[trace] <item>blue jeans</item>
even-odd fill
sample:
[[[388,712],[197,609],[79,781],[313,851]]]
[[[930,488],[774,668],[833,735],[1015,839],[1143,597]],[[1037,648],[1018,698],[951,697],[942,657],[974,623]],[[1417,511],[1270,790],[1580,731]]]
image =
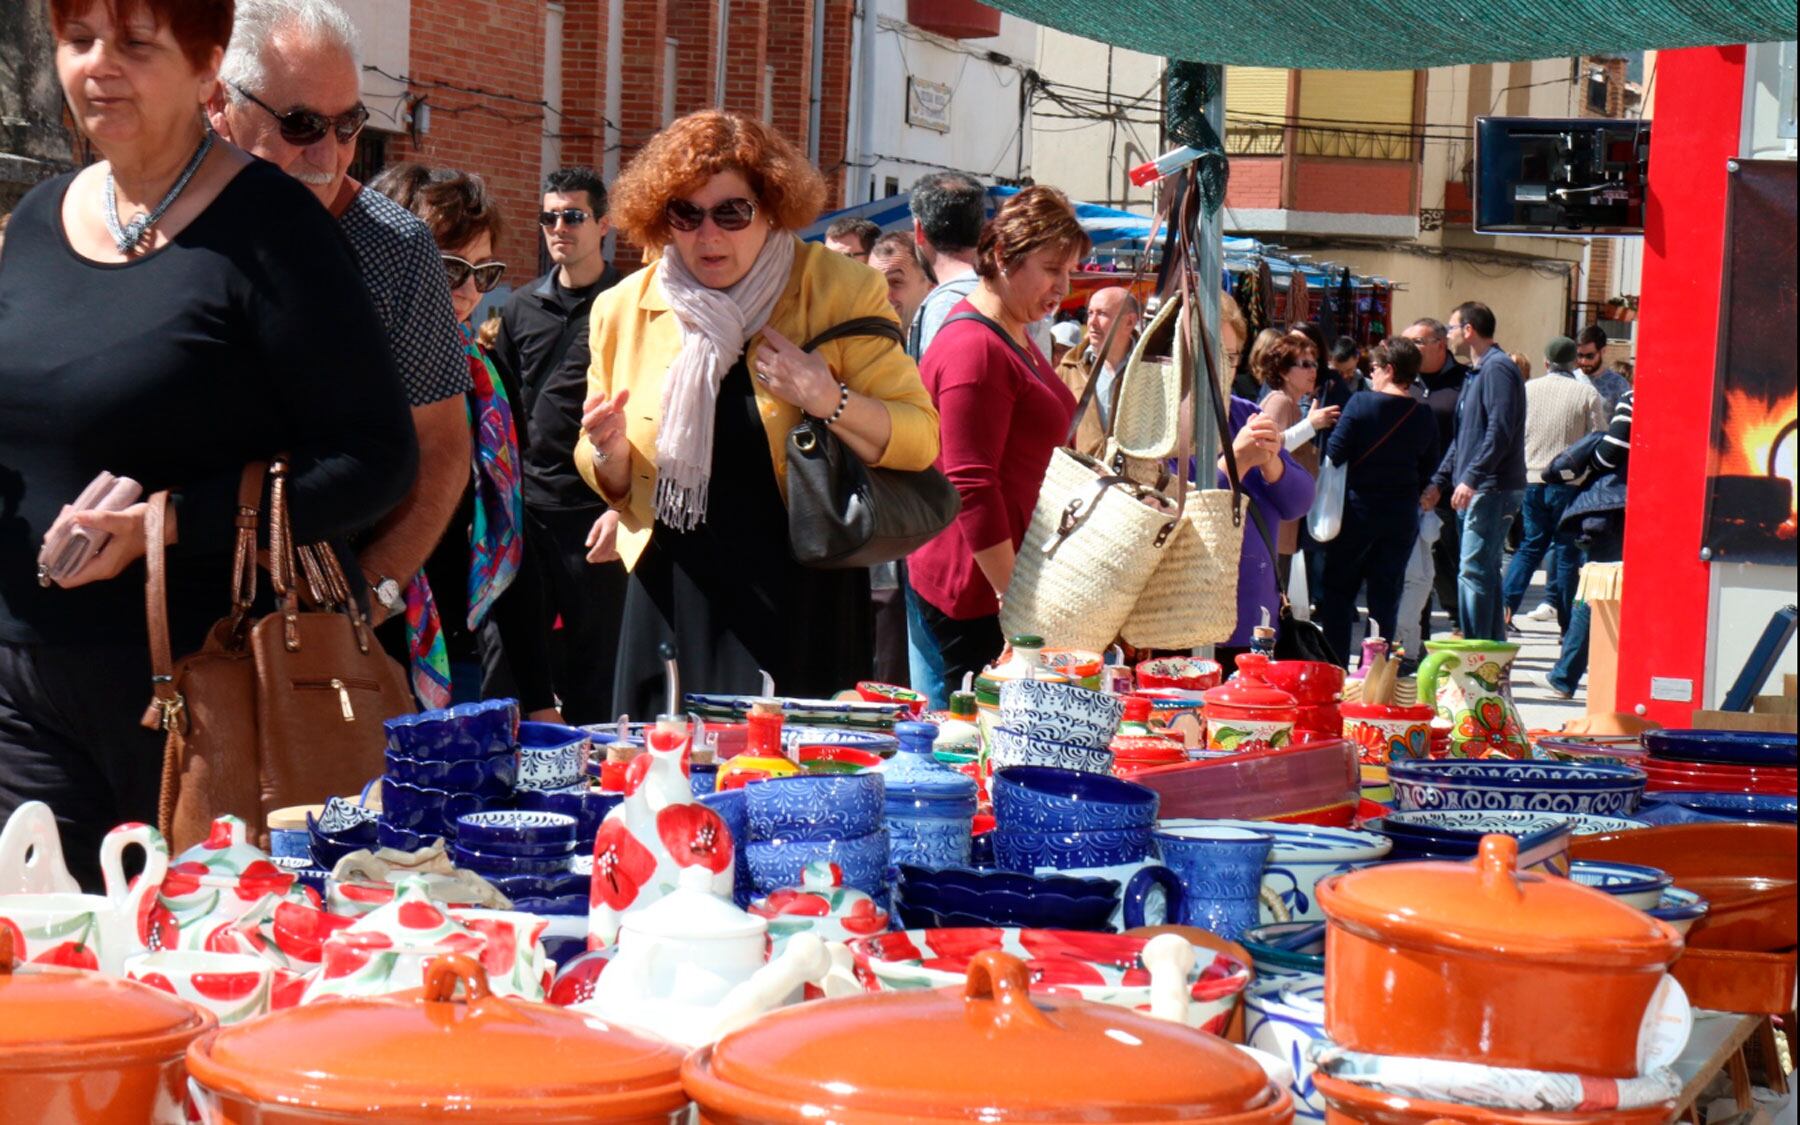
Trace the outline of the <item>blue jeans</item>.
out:
[[[1469,506],[1461,514],[1461,553],[1458,577],[1459,621],[1466,639],[1505,640],[1501,565],[1510,524],[1523,504],[1524,490],[1496,490],[1477,493]]]
[[[936,640],[922,614],[918,596],[907,583],[904,588],[906,606],[910,677],[912,689],[927,696],[927,710],[946,711],[949,705],[948,691],[945,680],[945,664]]]
[[[1588,668],[1588,647],[1591,625],[1591,613],[1586,601],[1574,604],[1563,640],[1559,659],[1546,678],[1550,685],[1559,691],[1573,696]],[[1617,536],[1611,536],[1594,543],[1584,552],[1576,548],[1584,561],[1603,562],[1618,562],[1622,556],[1622,545]]]
[[[1570,623],[1570,610],[1579,576],[1581,560],[1574,533],[1560,528],[1564,512],[1579,490],[1564,484],[1529,484],[1525,491],[1521,512],[1523,524],[1522,541],[1507,566],[1503,587],[1506,608],[1515,614],[1519,612],[1537,566],[1544,563],[1546,574],[1546,600],[1555,608],[1559,627],[1566,632]]]

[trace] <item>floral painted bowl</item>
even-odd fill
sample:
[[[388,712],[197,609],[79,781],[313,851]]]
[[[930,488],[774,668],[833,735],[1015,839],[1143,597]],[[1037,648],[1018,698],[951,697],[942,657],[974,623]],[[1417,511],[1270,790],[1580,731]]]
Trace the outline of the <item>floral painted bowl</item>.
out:
[[[997,948],[1025,960],[1032,992],[1071,996],[1141,1011],[1149,1008],[1152,977],[1141,956],[1150,938],[1122,935],[1049,930],[1002,928],[998,929],[935,929],[899,931],[850,942],[857,977],[871,991],[950,987],[966,980],[971,959],[979,952]],[[1252,968],[1218,951],[1195,947],[1195,963],[1188,975],[1190,1001],[1187,1023],[1204,1030],[1222,1034],[1240,995],[1251,981]]]
[[[958,919],[953,925],[1097,931],[1106,929],[1117,907],[1122,884],[1110,879],[961,868],[928,869],[905,864],[899,866],[894,894],[896,911],[908,929],[948,928],[914,925],[912,918]]]
[[[1175,689],[1193,692],[1200,692],[1219,685],[1222,679],[1221,666],[1215,661],[1181,657],[1168,657],[1142,661],[1135,667],[1138,686],[1145,689]]]
[[[1012,766],[1040,766],[1094,773],[1110,772],[1114,762],[1113,752],[1105,745],[1097,747],[1060,741],[1048,736],[1031,733],[1044,728],[1030,722],[1023,728],[998,726],[991,729],[989,737],[989,760],[992,768],[1000,769]]]
[[[1001,828],[1034,831],[1076,832],[1149,827],[1155,822],[1158,794],[1142,785],[1100,774],[1032,766],[1013,766],[994,773],[991,788],[996,819]]]
[[[581,729],[554,723],[529,721],[519,723],[518,786],[529,789],[558,789],[578,784],[583,776],[592,745],[589,735]]]
[[[1710,903],[1699,894],[1679,887],[1671,886],[1664,889],[1657,904],[1646,911],[1650,915],[1669,924],[1685,937],[1690,929],[1710,912]]]
[[[1628,815],[1637,808],[1648,778],[1643,770],[1627,765],[1596,762],[1565,762],[1522,760],[1393,761],[1388,769],[1397,807],[1405,811],[1424,810],[1526,811],[1562,814]]]

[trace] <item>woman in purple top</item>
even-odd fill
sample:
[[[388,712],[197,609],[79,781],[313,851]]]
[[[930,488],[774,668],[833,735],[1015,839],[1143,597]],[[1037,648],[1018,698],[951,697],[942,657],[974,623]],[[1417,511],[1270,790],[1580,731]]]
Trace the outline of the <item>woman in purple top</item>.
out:
[[[1259,411],[1253,402],[1234,396],[1229,399],[1229,416],[1236,460],[1246,499],[1243,523],[1244,538],[1237,586],[1238,623],[1230,639],[1215,650],[1216,659],[1229,672],[1238,653],[1249,646],[1254,628],[1262,622],[1265,609],[1271,626],[1279,622],[1280,596],[1271,541],[1281,521],[1304,516],[1312,502],[1315,481],[1284,448],[1283,433],[1273,418]],[[1230,486],[1221,457],[1216,476],[1216,487]],[[1258,509],[1268,530],[1265,534],[1250,513],[1251,504]]]

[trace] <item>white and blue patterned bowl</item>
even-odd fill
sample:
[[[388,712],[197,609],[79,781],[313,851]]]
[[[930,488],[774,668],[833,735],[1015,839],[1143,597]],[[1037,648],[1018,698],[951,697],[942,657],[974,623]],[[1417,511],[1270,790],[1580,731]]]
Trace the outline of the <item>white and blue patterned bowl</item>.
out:
[[[853,774],[804,774],[770,779],[745,787],[751,840],[833,840],[865,836],[881,827],[885,790],[881,774],[872,772]]]
[[[997,824],[1001,830],[1076,832],[1130,828],[1148,829],[1154,822],[1159,801],[1158,793],[1148,787],[1106,775],[1036,766],[1012,766],[994,772],[990,787]]]
[[[1391,762],[1389,773],[1397,807],[1403,811],[1434,810],[1519,811],[1610,816],[1628,815],[1637,808],[1647,780],[1645,772],[1623,764],[1518,760],[1411,760]]]
[[[1657,905],[1646,911],[1651,916],[1668,923],[1684,937],[1694,924],[1707,915],[1710,909],[1709,901],[1696,893],[1679,887],[1672,886],[1665,889]]]
[[[1381,862],[1393,848],[1393,840],[1378,833],[1342,828],[1248,820],[1210,820],[1182,818],[1159,820],[1156,831],[1179,835],[1185,827],[1220,826],[1248,829],[1271,836],[1274,842],[1264,869],[1263,886],[1278,895],[1294,921],[1321,920],[1325,917],[1314,896],[1315,886],[1324,878]],[[1261,907],[1264,923],[1276,921],[1266,902]]]
[[[1637,909],[1650,910],[1659,905],[1664,891],[1674,883],[1672,877],[1660,869],[1640,865],[1589,860],[1573,860],[1567,877],[1572,881],[1604,892]]]
[[[999,691],[999,717],[1002,725],[1058,741],[1088,746],[1104,746],[1109,743],[1123,717],[1124,701],[1119,696],[1067,683],[1041,680],[1013,680],[1002,684]]]
[[[466,815],[457,819],[455,826],[457,843],[480,852],[525,857],[567,856],[577,848],[579,839],[579,819],[575,816],[545,811],[499,810]]]
[[[548,790],[565,788],[580,783],[591,748],[590,736],[581,729],[553,723],[526,721],[519,724],[519,760],[517,784],[521,789]]]
[[[1079,832],[1040,832],[1017,829],[995,830],[992,840],[996,864],[1000,869],[1020,873],[1030,873],[1043,869],[1067,870],[1117,866],[1141,861],[1152,855],[1152,834],[1149,826],[1139,828],[1105,829]]]
[[[1104,743],[1097,747],[1060,741],[1030,733],[1033,728],[1023,730],[1000,726],[990,730],[989,759],[992,769],[1022,765],[1039,766],[1110,775],[1114,762],[1114,755]]]
[[[1296,1120],[1319,1121],[1325,1120],[1325,1098],[1314,1088],[1311,1049],[1314,1042],[1326,1040],[1324,1004],[1325,978],[1314,973],[1259,979],[1245,993],[1244,1043],[1253,1048],[1267,1052],[1286,1063],[1294,1079],[1290,1084]]]
[[[1570,842],[1573,836],[1573,818],[1554,814],[1510,811],[1488,812],[1465,810],[1423,810],[1395,813],[1368,823],[1365,828],[1394,840],[1394,849],[1387,858],[1391,860],[1467,860],[1477,856],[1481,837],[1490,834],[1507,834],[1519,839],[1518,869],[1545,871],[1565,876],[1568,871]]]
[[[794,840],[750,841],[740,854],[747,862],[756,894],[766,895],[776,890],[801,885],[802,872],[808,863],[823,861],[837,865],[843,877],[844,884],[861,890],[880,901],[886,901],[889,843],[886,831],[878,831],[863,836],[840,840]]]

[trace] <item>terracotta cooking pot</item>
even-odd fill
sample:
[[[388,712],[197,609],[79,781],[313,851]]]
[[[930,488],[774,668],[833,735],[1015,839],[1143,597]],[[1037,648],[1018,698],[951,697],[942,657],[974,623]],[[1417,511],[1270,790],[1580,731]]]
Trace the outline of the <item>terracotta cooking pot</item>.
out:
[[[738,1124],[830,1121],[847,1125],[898,1125],[902,1122],[982,1120],[1120,1122],[1202,1120],[1219,1125],[1288,1122],[1294,1117],[1291,1097],[1248,1055],[1213,1036],[1116,1007],[1048,994],[1030,995],[1025,963],[995,949],[974,956],[964,988],[866,994],[781,1009],[689,1056],[682,1077],[705,1122]]]
[[[185,1051],[192,1040],[216,1026],[214,1015],[147,985],[80,970],[38,967],[13,973],[11,934],[0,927],[0,1121],[24,1123],[50,1119],[69,1125],[142,1125],[146,1122],[182,1121],[186,1096]]]
[[[1618,1078],[1639,1074],[1639,1031],[1652,996],[1683,945],[1676,930],[1604,893],[1560,878],[1517,871],[1518,841],[1512,836],[1487,835],[1473,863],[1428,862],[1382,864],[1321,881],[1316,896],[1328,919],[1326,990],[1327,1031],[1334,1042],[1355,1051]]]
[[[1669,1119],[1675,1104],[1670,1102],[1632,1110],[1605,1109],[1586,1112],[1535,1112],[1491,1109],[1405,1097],[1379,1092],[1317,1072],[1313,1074],[1314,1088],[1327,1099],[1327,1124],[1355,1122],[1371,1125],[1429,1125],[1440,1121],[1457,1125],[1656,1125]]]
[[[290,1125],[369,1117],[395,1125],[451,1119],[543,1123],[602,1122],[669,1123],[685,1119],[687,1102],[678,1078],[681,1050],[566,1009],[493,996],[481,966],[465,956],[452,954],[427,964],[424,988],[372,998],[333,999],[267,1016],[203,1037],[189,1048],[188,1064],[204,1119],[213,1125]]]
[[[1671,875],[1678,887],[1698,893],[1710,903],[1709,913],[1690,929],[1687,940],[1689,947],[1764,952],[1792,949],[1800,937],[1800,912],[1796,911],[1797,847],[1800,835],[1795,826],[1766,823],[1718,823],[1661,826],[1619,833],[1576,837],[1571,846],[1570,857],[1655,866]]]

